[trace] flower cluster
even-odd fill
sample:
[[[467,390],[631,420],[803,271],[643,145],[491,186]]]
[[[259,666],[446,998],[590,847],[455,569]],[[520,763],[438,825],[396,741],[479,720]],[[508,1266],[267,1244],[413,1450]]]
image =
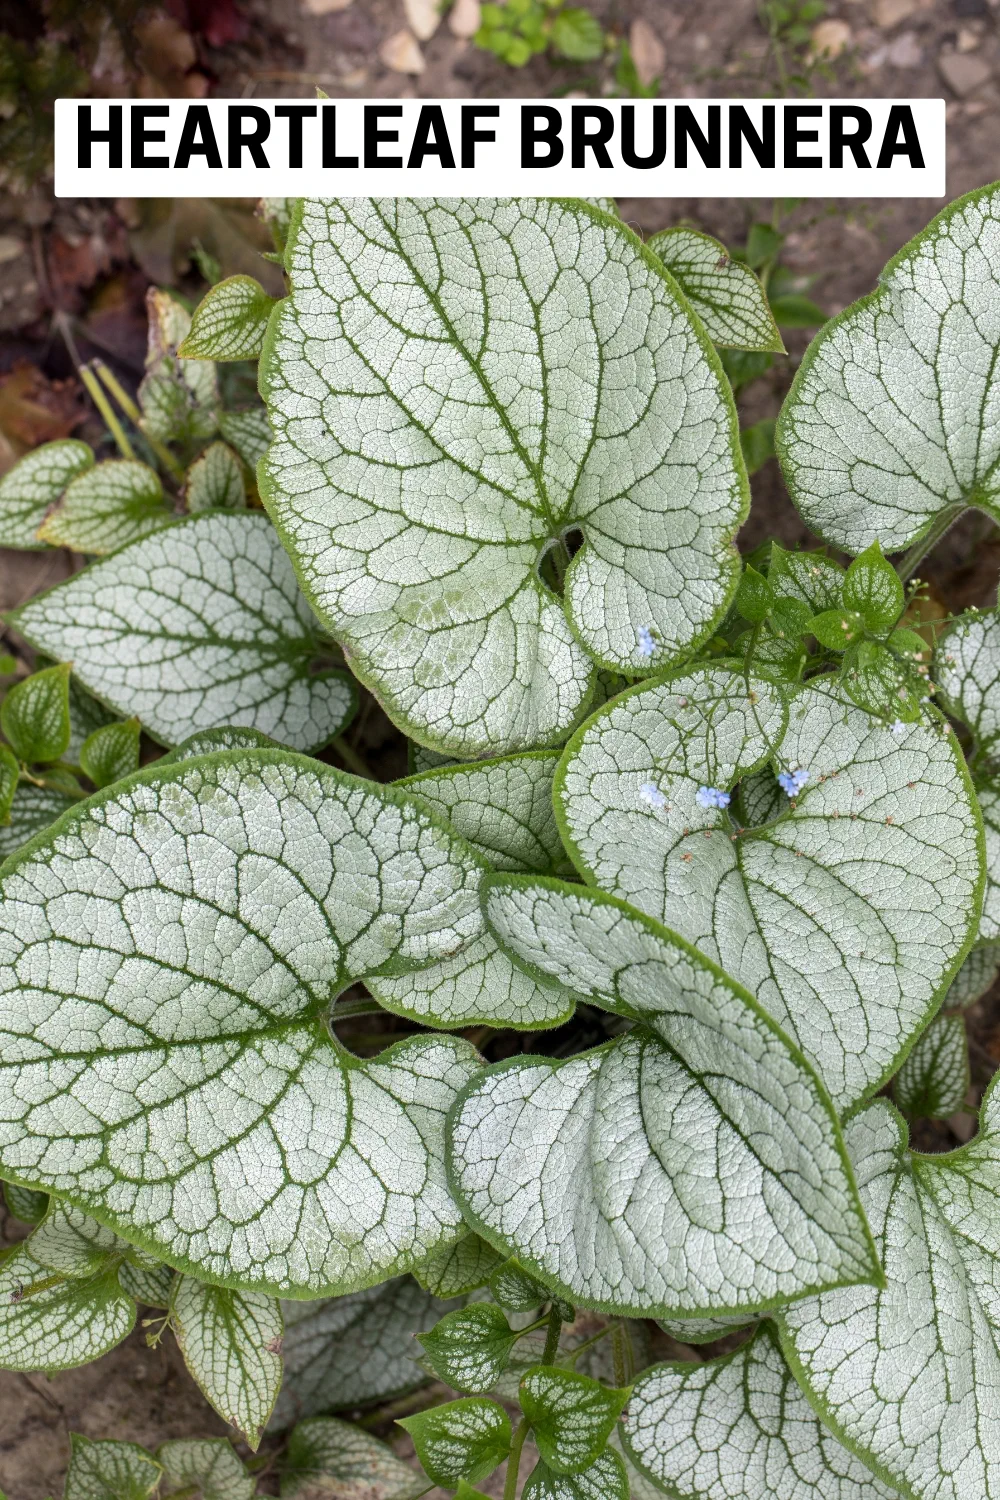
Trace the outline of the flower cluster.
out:
[[[698,789],[695,799],[699,806],[706,809],[714,808],[723,809],[729,806],[731,799],[730,794],[722,789],[707,786],[703,786]]]
[[[810,771],[800,768],[793,771],[784,771],[778,774],[777,779],[780,786],[790,798],[795,796],[809,780]]]

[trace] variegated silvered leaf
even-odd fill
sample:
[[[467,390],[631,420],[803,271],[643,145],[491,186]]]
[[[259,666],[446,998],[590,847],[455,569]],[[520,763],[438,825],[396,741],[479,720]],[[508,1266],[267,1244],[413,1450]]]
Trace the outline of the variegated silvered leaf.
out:
[[[5,859],[17,852],[30,838],[50,825],[65,812],[77,805],[75,799],[49,787],[34,785],[30,782],[21,779],[15,792],[9,823],[0,826],[0,859]]]
[[[442,1248],[421,1265],[414,1268],[413,1276],[425,1290],[440,1298],[451,1298],[464,1295],[485,1285],[494,1271],[504,1261],[499,1253],[477,1235],[469,1233],[454,1245]]]
[[[552,799],[552,782],[559,755],[544,751],[427,771],[398,783],[425,800],[498,869],[558,872],[569,866],[556,823]],[[429,1025],[451,1027],[482,1021],[526,1030],[558,1026],[572,1013],[576,998],[560,986],[539,982],[514,965],[486,930],[479,939],[440,964],[409,975],[372,980],[370,987],[376,998],[389,1009]]]
[[[233,450],[223,442],[212,442],[199,456],[189,468],[185,477],[184,497],[188,512],[195,513],[209,509],[243,509],[246,503],[246,495],[240,462]]]
[[[427,1383],[428,1376],[415,1362],[420,1353],[414,1335],[431,1324],[456,1303],[441,1301],[408,1277],[401,1277],[367,1290],[330,1300],[283,1303],[285,1334],[284,1347],[285,1377],[271,1423],[273,1428],[285,1428],[300,1419],[320,1413],[369,1405],[407,1392]]]
[[[775,596],[795,599],[808,605],[814,615],[841,606],[845,571],[821,552],[799,551],[787,551],[774,541],[771,547],[767,577]]]
[[[196,732],[162,758],[161,765],[172,764],[182,760],[194,758],[222,751],[231,751],[251,749],[286,749],[268,736],[254,729],[223,727]]]
[[[893,1084],[894,1097],[900,1110],[908,1117],[946,1118],[963,1107],[970,1082],[968,1043],[964,1018],[960,1015],[938,1015],[918,1039],[900,1067]]]
[[[164,1500],[176,1491],[194,1492],[203,1500],[251,1500],[256,1491],[256,1483],[227,1440],[220,1438],[186,1438],[165,1442],[157,1449],[156,1458],[163,1470],[162,1489]]]
[[[92,1276],[112,1262],[118,1265],[131,1247],[108,1228],[70,1204],[51,1199],[47,1214],[29,1238],[27,1247],[33,1259],[41,1265],[66,1277]]]
[[[431,963],[479,934],[481,865],[474,853],[423,807],[396,790],[359,782],[317,762],[280,751],[236,751],[150,768],[88,800],[55,834],[7,864],[0,903],[0,1168],[29,1186],[53,1189],[171,1265],[232,1285],[304,1295],[354,1290],[419,1263],[464,1227],[443,1178],[443,1124],[448,1105],[479,1063],[469,1043],[447,1036],[414,1036],[365,1063],[338,1046],[325,1025],[331,999],[365,975]]]
[[[94,465],[94,454],[88,445],[75,439],[66,438],[43,444],[23,457],[0,479],[0,546],[25,550],[38,550],[46,544],[38,538],[38,530],[51,506],[55,504],[69,483]]]
[[[448,754],[473,758],[559,742],[578,719],[594,689],[594,663],[637,673],[690,649],[710,634],[733,593],[737,561],[731,542],[745,512],[746,488],[731,393],[711,344],[653,255],[620,223],[577,200],[307,200],[294,222],[285,261],[293,290],[270,322],[261,363],[261,383],[276,439],[259,469],[261,491],[318,615],[349,652],[352,668],[412,736]],[[540,570],[545,556],[579,534],[584,541],[566,568],[563,597],[548,587]]]
[[[485,884],[486,915],[497,937],[526,967],[575,988],[592,1003],[637,1023],[632,1031],[604,1046],[562,1061],[517,1057],[479,1073],[461,1093],[449,1117],[449,1174],[470,1224],[572,1302],[631,1316],[723,1316],[762,1311],[821,1286],[869,1279],[878,1273],[833,1110],[804,1059],[748,994],[679,937],[611,896],[539,877],[495,876]]]
[[[724,244],[708,235],[684,225],[655,234],[648,242],[649,249],[663,262],[702,321],[710,338],[718,346],[754,351],[784,353],[784,346],[761,283],[749,266],[731,258]]]
[[[311,664],[320,649],[316,629],[287,560],[265,516],[216,513],[193,517],[174,526],[168,534],[147,537],[28,602],[16,615],[17,629],[40,650],[71,663],[82,684],[121,714],[137,714],[150,735],[171,746],[200,730],[233,725],[261,730],[296,749],[308,750],[327,744],[354,711],[354,689],[346,674],[336,671],[312,672]]]
[[[276,302],[253,277],[241,274],[226,278],[212,287],[195,309],[189,329],[178,349],[181,359],[224,361],[256,359],[260,354],[267,321]]]
[[[170,1323],[189,1371],[214,1409],[242,1434],[255,1452],[274,1406],[281,1382],[283,1322],[279,1301],[256,1291],[241,1292],[203,1282],[182,1274],[174,1281],[169,1308]]]
[[[916,1500],[995,1500],[1000,1494],[1000,1427],[993,1418],[1000,1381],[1000,1236],[996,1206],[1000,1180],[1000,1096],[994,1087],[984,1102],[980,1134],[962,1149],[937,1157],[906,1151],[906,1128],[888,1101],[876,1100],[846,1125],[845,1134],[885,1274],[884,1288],[859,1286],[831,1292],[787,1308],[777,1318],[786,1356],[822,1420],[888,1482]]]
[[[51,1372],[92,1362],[123,1341],[135,1324],[136,1302],[122,1290],[113,1266],[86,1278],[65,1278],[40,1266],[22,1244],[0,1255],[0,1369]]]
[[[766,1325],[735,1352],[707,1362],[663,1363],[643,1372],[634,1386],[622,1430],[628,1455],[663,1491],[679,1500],[763,1500],[764,1496],[790,1500],[892,1500],[898,1491],[881,1481],[823,1427],[793,1379],[772,1331]]]
[[[179,302],[167,292],[152,287],[147,294],[148,326],[146,373],[137,393],[142,410],[141,427],[152,438],[189,449],[213,435],[217,426],[218,382],[214,363],[208,359],[177,359],[177,350],[191,328],[191,316]]]
[[[1000,942],[994,941],[979,944],[971,950],[957,974],[948,993],[946,1004],[964,1010],[974,1004],[992,987],[1000,973]]]
[[[892,729],[841,697],[831,679],[811,680],[785,703],[778,688],[719,666],[704,668],[627,692],[587,722],[569,745],[556,779],[556,797],[568,847],[585,878],[639,906],[695,944],[752,993],[800,1045],[840,1107],[869,1094],[890,1076],[911,1040],[933,1015],[976,931],[983,879],[981,827],[968,774],[954,737],[936,716]],[[779,815],[762,824],[741,827],[738,802],[729,810],[703,804],[769,763],[774,774],[804,771],[807,778]]]
[[[39,539],[53,545],[67,547],[77,552],[95,555],[107,554],[169,525],[178,517],[164,492],[159,476],[147,464],[125,459],[112,459],[96,465],[72,481],[39,527]]]
[[[692,1319],[675,1318],[657,1320],[659,1326],[678,1342],[694,1345],[715,1341],[747,1325],[746,1319]]]
[[[157,1488],[161,1477],[161,1467],[145,1449],[134,1443],[108,1440],[94,1442],[74,1432],[71,1436],[71,1455],[63,1500],[147,1500]]]
[[[426,1480],[415,1468],[403,1462],[390,1447],[360,1428],[335,1418],[320,1417],[301,1422],[291,1434],[281,1465],[281,1500],[324,1500],[414,1500],[426,1492]]]
[[[119,1268],[119,1281],[123,1289],[138,1302],[144,1305],[165,1310],[169,1307],[175,1274],[172,1268],[161,1263],[150,1264],[146,1261],[140,1264],[126,1258]]]
[[[629,1500],[630,1492],[629,1478],[622,1457],[607,1448],[590,1466],[578,1472],[567,1474],[553,1472],[543,1461],[539,1461],[526,1480],[522,1493],[522,1500]]]
[[[272,440],[273,435],[263,405],[242,410],[218,412],[218,425],[223,438],[236,452],[252,473]]]
[[[827,322],[808,348],[778,421],[777,444],[784,475],[794,501],[812,531],[855,555],[877,538],[885,551],[901,550],[926,533],[936,520],[972,504],[1000,518],[1000,380],[997,375],[1000,329],[996,316],[1000,246],[1000,191],[995,184],[972,192],[950,204],[887,263],[876,290]]]
[[[50,1200],[47,1194],[34,1191],[9,1182],[2,1183],[4,1198],[8,1212],[23,1223],[35,1225],[43,1218],[48,1208]]]

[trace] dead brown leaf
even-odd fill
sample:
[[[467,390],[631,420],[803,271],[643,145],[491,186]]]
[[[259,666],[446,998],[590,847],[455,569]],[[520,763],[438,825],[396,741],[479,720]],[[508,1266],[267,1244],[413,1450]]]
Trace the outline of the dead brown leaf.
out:
[[[285,295],[283,275],[276,266],[262,259],[262,252],[274,250],[268,226],[255,216],[256,199],[178,199],[137,200],[134,210],[138,222],[129,237],[133,255],[152,282],[174,285],[188,269],[195,240],[220,263],[223,278],[240,273],[254,276],[273,297]]]
[[[0,377],[0,432],[19,456],[42,443],[69,436],[86,417],[82,390],[75,378],[61,381],[50,381],[38,367],[26,361],[21,361],[7,374]]]

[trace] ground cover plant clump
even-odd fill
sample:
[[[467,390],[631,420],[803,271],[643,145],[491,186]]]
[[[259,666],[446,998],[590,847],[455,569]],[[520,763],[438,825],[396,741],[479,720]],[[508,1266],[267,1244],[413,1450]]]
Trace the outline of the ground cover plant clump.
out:
[[[688,227],[640,241],[605,201],[268,201],[288,287],[277,301],[247,275],[219,281],[192,314],[163,292],[152,295],[148,369],[136,403],[101,367],[90,374],[121,456],[101,463],[75,439],[38,447],[0,480],[0,530],[6,546],[75,548],[88,565],[16,611],[9,624],[41,659],[0,704],[0,1177],[28,1236],[0,1258],[0,1367],[49,1372],[100,1358],[142,1320],[152,1344],[174,1337],[193,1378],[251,1453],[276,1451],[282,1495],[395,1500],[431,1492],[541,1500],[763,1500],[1000,1499],[1000,1444],[991,1415],[1000,1378],[1000,1104],[988,1089],[973,1139],[946,1155],[917,1150],[909,1132],[970,1106],[965,1013],[1000,973],[1000,618],[982,610],[929,624],[919,564],[965,508],[997,519],[1000,186],[954,202],[888,264],[876,291],[822,326],[803,359],[774,431],[740,434],[732,388],[783,351],[780,324],[822,316],[783,286],[772,249],[739,255]],[[162,1444],[75,1441],[67,1497],[252,1496],[273,1471],[220,1439]],[[736,551],[753,467],[773,445],[815,548]],[[376,701],[410,741],[410,775],[377,781],[344,731]],[[219,370],[258,359],[261,406],[230,405]],[[400,1418],[420,1469],[374,1435],[365,1408]],[[710,1358],[656,1359],[659,1331]]]

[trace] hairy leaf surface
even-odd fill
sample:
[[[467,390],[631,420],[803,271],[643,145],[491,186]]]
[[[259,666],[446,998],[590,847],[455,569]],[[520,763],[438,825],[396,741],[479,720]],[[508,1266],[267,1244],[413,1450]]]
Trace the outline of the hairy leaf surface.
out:
[[[1000,329],[996,314],[1000,251],[1000,191],[995,185],[972,192],[950,204],[887,264],[874,291],[825,324],[808,349],[778,419],[778,452],[791,495],[811,530],[850,553],[859,553],[877,538],[888,552],[902,549],[927,532],[938,517],[972,504],[1000,517],[1000,381],[997,376]]]
[[[95,456],[87,443],[67,438],[43,444],[20,459],[0,480],[0,546],[25,550],[39,550],[46,544],[38,539],[38,530],[48,510],[60,497],[68,484],[93,466]]]
[[[710,635],[733,590],[737,564],[731,541],[745,511],[746,487],[730,390],[706,335],[679,301],[659,262],[624,225],[575,201],[428,200],[308,201],[295,216],[286,258],[293,291],[269,324],[260,378],[276,440],[259,470],[261,490],[315,610],[349,652],[352,668],[413,736],[446,753],[468,757],[535,747],[563,738],[585,708],[594,686],[593,656],[611,668],[642,672],[651,663],[642,632],[650,632],[663,661]],[[578,529],[584,541],[566,570],[563,599],[545,584],[538,570],[545,554]]]
[[[955,739],[935,717],[894,730],[842,699],[829,679],[809,682],[791,698],[788,713],[777,687],[711,666],[626,693],[587,722],[568,747],[556,780],[556,797],[569,848],[584,878],[627,899],[682,934],[746,987],[796,1040],[841,1108],[873,1091],[892,1073],[907,1046],[934,1013],[975,930],[982,886],[982,837],[969,779]],[[760,826],[741,827],[738,810],[704,806],[704,787],[728,791],[768,761],[775,775],[805,771],[807,778],[778,816]]]
[[[279,1302],[258,1292],[239,1292],[197,1281],[193,1277],[181,1275],[174,1282],[170,1304],[170,1321],[189,1371],[212,1406],[243,1435],[255,1452],[275,1403],[282,1378],[282,1346],[283,1324]]]
[[[630,1396],[627,1423],[623,1423],[626,1451],[643,1473],[676,1500],[759,1500],[766,1495],[785,1500],[891,1500],[897,1491],[881,1482],[823,1427],[798,1388],[782,1356],[775,1336],[766,1325],[738,1351],[704,1363],[665,1363],[642,1372]]]
[[[878,1274],[832,1108],[803,1059],[749,995],[680,938],[611,897],[541,878],[497,875],[486,884],[486,910],[495,934],[523,964],[574,987],[592,1003],[640,1024],[616,1041],[564,1061],[517,1057],[480,1073],[458,1098],[449,1121],[449,1172],[469,1222],[573,1302],[634,1316],[721,1315],[762,1310],[821,1285],[869,1278]]]
[[[479,1062],[469,1044],[448,1036],[415,1036],[364,1063],[333,1042],[325,1024],[329,1004],[341,990],[368,974],[429,963],[478,935],[480,864],[470,849],[404,794],[345,776],[319,763],[278,751],[241,751],[149,769],[95,797],[6,868],[0,914],[3,1004],[0,1050],[0,1162],[28,1186],[51,1187],[168,1263],[224,1283],[300,1296],[351,1290],[407,1269],[458,1236],[463,1224],[443,1178],[443,1114]]]
[[[168,534],[145,538],[30,601],[16,615],[17,629],[39,649],[70,662],[83,685],[122,714],[137,714],[150,735],[171,746],[197,731],[230,724],[258,729],[297,749],[308,750],[327,744],[354,711],[354,692],[346,673],[310,671],[318,646],[315,625],[271,526],[262,515],[209,514],[178,523]]]
[[[683,225],[651,236],[647,246],[661,260],[685,294],[715,345],[754,351],[784,353],[784,346],[761,283],[750,267],[732,259],[721,241]]]

